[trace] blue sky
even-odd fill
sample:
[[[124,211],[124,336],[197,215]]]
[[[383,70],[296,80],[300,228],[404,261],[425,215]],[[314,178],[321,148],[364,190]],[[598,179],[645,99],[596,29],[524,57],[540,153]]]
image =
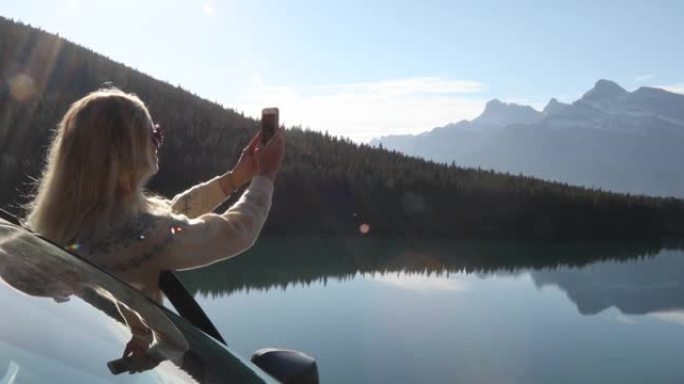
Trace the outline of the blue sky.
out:
[[[644,86],[659,86],[684,93],[684,1],[676,1],[355,1],[146,1],[27,0],[0,3],[0,14],[50,31],[156,77],[255,117],[263,106],[279,105],[283,122],[365,141],[380,135],[422,132],[448,123],[476,117],[490,98],[542,107],[552,96],[564,101],[573,101],[601,78],[613,79],[629,90]]]

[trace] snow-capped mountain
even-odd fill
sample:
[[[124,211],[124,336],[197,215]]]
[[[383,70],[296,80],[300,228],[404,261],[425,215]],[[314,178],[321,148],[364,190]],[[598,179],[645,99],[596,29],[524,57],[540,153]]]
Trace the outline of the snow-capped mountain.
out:
[[[383,137],[372,142],[386,148],[439,161],[474,167],[490,168],[501,172],[520,173],[580,185],[631,193],[684,197],[684,96],[656,88],[643,87],[630,92],[610,80],[602,80],[571,105],[552,99],[540,113],[531,107],[504,103],[496,99],[489,102],[481,115],[472,121],[463,121],[416,135],[399,135]]]

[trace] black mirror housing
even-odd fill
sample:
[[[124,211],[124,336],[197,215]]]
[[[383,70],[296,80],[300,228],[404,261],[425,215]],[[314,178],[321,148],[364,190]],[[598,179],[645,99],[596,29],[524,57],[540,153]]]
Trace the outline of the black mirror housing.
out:
[[[251,359],[253,363],[280,382],[286,384],[318,384],[319,380],[317,367],[315,359],[301,352],[292,350],[269,348],[264,348],[255,352]]]

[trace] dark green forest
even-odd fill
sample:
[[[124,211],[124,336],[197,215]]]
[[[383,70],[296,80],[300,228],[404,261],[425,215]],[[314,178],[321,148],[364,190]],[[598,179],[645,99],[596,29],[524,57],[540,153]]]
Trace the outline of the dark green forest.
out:
[[[366,236],[440,237],[611,238],[657,237],[684,234],[684,204],[682,200],[623,195],[513,175],[436,163],[294,127],[288,127],[285,163],[277,181],[272,210],[263,233],[269,235],[362,236],[358,228],[365,223],[370,229]],[[128,92],[136,93],[146,102],[154,119],[166,129],[166,142],[160,153],[160,171],[149,186],[150,191],[169,196],[226,171],[234,164],[241,149],[259,127],[259,122],[245,117],[241,113],[159,80],[56,36],[0,17],[0,73],[2,77],[0,92],[0,206],[19,215],[31,192],[31,181],[40,175],[44,155],[52,131],[71,103],[108,82]]]

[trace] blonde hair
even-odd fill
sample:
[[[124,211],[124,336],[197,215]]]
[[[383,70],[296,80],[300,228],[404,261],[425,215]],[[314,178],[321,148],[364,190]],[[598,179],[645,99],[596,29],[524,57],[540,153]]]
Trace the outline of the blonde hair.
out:
[[[146,106],[136,95],[127,93],[115,88],[104,88],[91,93],[72,104],[58,126],[48,151],[46,162],[42,177],[39,181],[35,198],[28,208],[27,225],[36,232],[62,245],[68,245],[88,240],[150,208],[157,200],[147,198],[142,191],[143,186],[156,171],[152,153],[151,141],[152,121]]]

